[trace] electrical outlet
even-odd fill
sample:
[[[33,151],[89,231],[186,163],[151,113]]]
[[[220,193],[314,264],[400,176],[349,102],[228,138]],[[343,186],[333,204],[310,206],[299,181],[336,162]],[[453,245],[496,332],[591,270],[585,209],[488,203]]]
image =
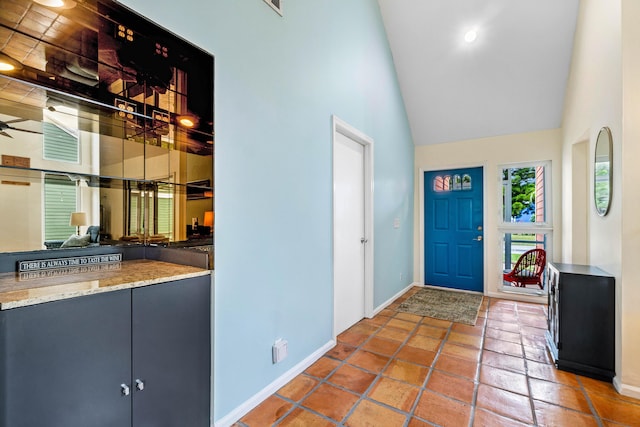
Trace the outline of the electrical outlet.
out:
[[[277,339],[272,347],[272,360],[273,364],[279,363],[287,357],[288,351],[288,341],[281,339]]]

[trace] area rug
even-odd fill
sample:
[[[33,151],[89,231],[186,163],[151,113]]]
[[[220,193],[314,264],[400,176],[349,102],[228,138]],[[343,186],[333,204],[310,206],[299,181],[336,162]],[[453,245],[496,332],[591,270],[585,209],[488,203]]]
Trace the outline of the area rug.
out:
[[[476,294],[428,288],[423,288],[400,304],[396,311],[404,312],[471,325],[475,325],[477,318],[479,309],[483,296],[479,294]]]

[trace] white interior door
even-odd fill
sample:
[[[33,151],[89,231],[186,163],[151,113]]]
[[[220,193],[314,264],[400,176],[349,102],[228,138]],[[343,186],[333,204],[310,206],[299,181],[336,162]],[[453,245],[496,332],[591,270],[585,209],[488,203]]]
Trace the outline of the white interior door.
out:
[[[365,185],[364,146],[341,133],[336,132],[334,138],[334,327],[336,336],[363,318],[365,313],[365,247],[367,243],[365,233]]]

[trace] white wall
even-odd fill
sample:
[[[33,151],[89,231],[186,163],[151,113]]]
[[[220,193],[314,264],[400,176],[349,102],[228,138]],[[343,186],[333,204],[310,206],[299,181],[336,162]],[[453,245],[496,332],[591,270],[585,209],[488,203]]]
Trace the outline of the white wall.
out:
[[[636,0],[622,0],[622,68],[623,88],[622,148],[620,158],[622,183],[620,192],[622,201],[621,240],[622,267],[620,289],[620,329],[619,334],[621,343],[620,360],[620,388],[622,392],[640,398],[640,261],[640,222],[638,218],[640,211],[640,200],[638,188],[640,181],[640,168],[638,164],[640,160],[640,29],[637,19],[640,15],[640,3]]]
[[[413,160],[414,148],[377,0],[286,1],[282,18],[261,0],[220,1],[192,0],[186,9],[182,3],[129,0],[125,3],[215,55],[215,179],[216,209],[215,252],[216,263],[215,318],[214,420],[227,421],[242,413],[255,396],[333,340],[332,172],[331,115],[335,115],[374,139],[374,221],[375,243],[374,266],[374,304],[379,305],[409,285],[412,266]],[[288,339],[289,356],[282,362],[274,365],[271,360],[271,346],[278,337]],[[400,228],[393,228],[394,218],[400,219]]]
[[[571,72],[567,92],[563,125],[563,229],[570,233],[573,209],[589,209],[588,226],[590,243],[588,258],[591,264],[617,275],[620,270],[620,232],[622,200],[620,190],[622,170],[619,166],[621,145],[621,81],[620,6],[619,1],[603,0],[589,0],[581,2],[575,41]],[[585,140],[589,140],[588,159],[588,177],[593,176],[593,160],[595,144],[599,129],[607,125],[612,131],[614,148],[613,163],[613,181],[612,202],[609,214],[602,218],[597,215],[592,198],[593,182],[589,180],[588,201],[582,206],[575,206],[572,202],[573,187],[580,184],[572,182],[572,159],[573,145]],[[564,256],[563,261],[574,262],[571,252],[571,236],[567,235],[563,246]]]
[[[616,375],[614,385],[624,394],[640,397],[640,313],[640,287],[638,282],[640,275],[640,227],[636,218],[640,209],[637,187],[640,177],[638,162],[640,158],[640,35],[636,20],[640,13],[640,6],[636,0],[582,0],[581,4],[568,91],[566,99],[563,129],[563,185],[564,233],[563,261],[576,262],[570,246],[571,238],[568,231],[576,209],[583,208],[571,203],[581,184],[572,181],[574,144],[588,140],[588,180],[589,184],[587,209],[588,255],[589,264],[599,267],[616,277]],[[601,126],[609,126],[613,136],[613,181],[611,210],[604,218],[597,215],[592,201],[593,187],[592,175],[595,141]]]
[[[498,292],[498,288],[502,286],[501,237],[497,227],[501,219],[501,179],[499,166],[518,162],[551,161],[551,181],[552,213],[555,227],[552,247],[549,254],[550,259],[556,259],[560,255],[561,241],[561,211],[560,207],[561,179],[561,133],[559,129],[486,138],[434,145],[418,146],[415,151],[414,236],[414,281],[420,282],[420,267],[424,263],[420,256],[420,208],[421,204],[420,183],[423,170],[437,170],[471,166],[484,166],[484,220],[485,294],[506,297]],[[530,299],[543,301],[539,297]]]

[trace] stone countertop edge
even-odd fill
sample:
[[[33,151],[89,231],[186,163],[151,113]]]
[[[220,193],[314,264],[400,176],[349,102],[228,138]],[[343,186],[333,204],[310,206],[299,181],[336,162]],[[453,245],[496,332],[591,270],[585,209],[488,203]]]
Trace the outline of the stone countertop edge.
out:
[[[142,263],[138,261],[124,261],[120,264],[137,270],[133,272],[108,271],[103,274],[94,272],[90,273],[71,274],[67,276],[58,276],[52,285],[41,285],[28,288],[11,289],[10,282],[21,283],[18,278],[19,272],[12,275],[13,280],[7,278],[7,274],[0,274],[0,310],[6,310],[50,302],[107,292],[130,289],[213,274],[211,270],[159,261],[152,261],[146,260]],[[158,267],[169,268],[175,272],[157,272],[164,269]],[[41,280],[48,281],[47,277]]]

